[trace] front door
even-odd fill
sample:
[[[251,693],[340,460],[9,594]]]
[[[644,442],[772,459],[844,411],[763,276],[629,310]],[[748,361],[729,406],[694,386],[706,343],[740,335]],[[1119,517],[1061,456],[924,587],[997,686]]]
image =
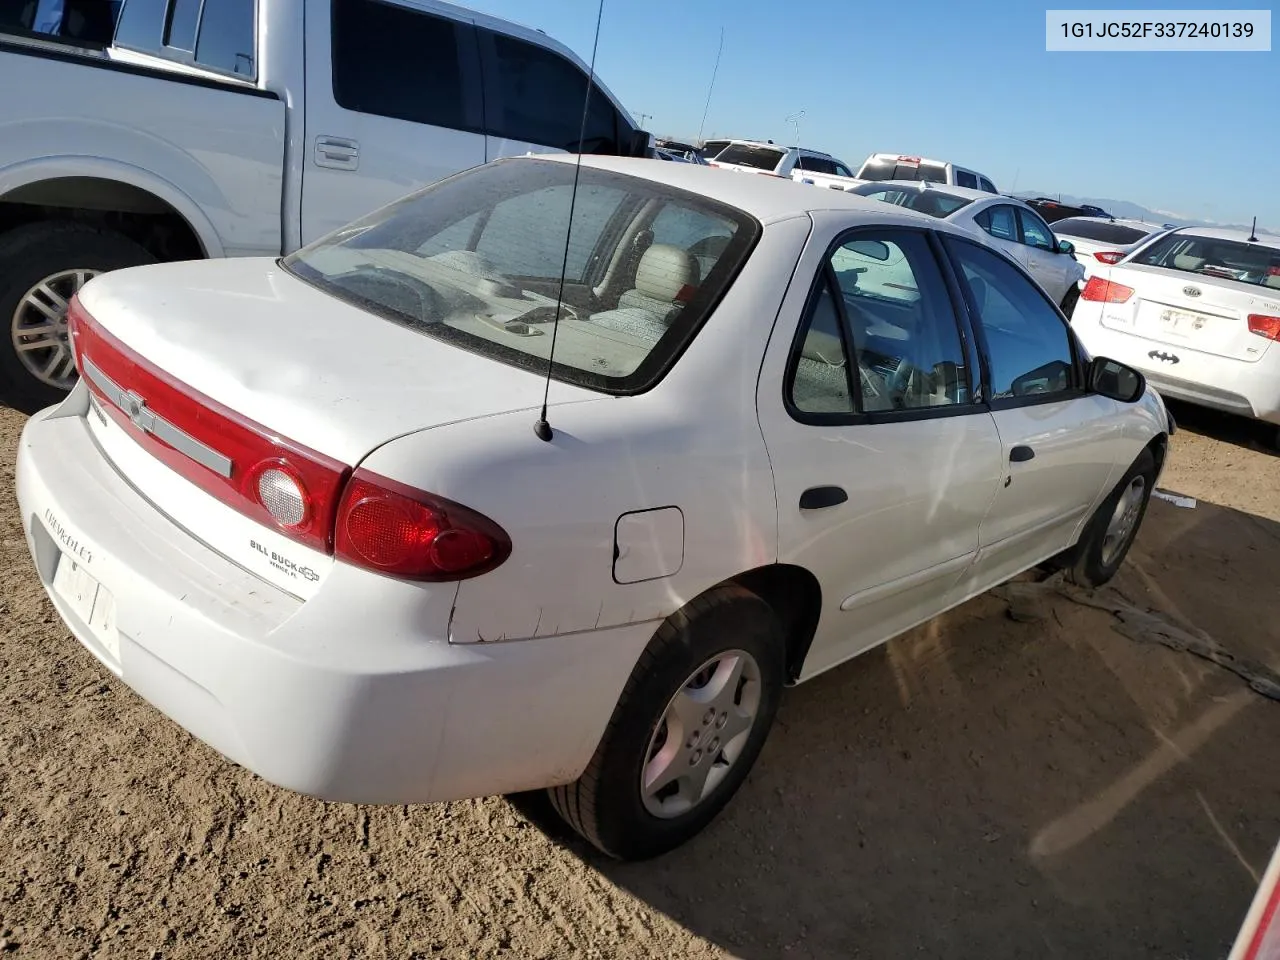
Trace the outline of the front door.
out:
[[[980,529],[980,557],[966,576],[969,594],[1001,581],[1073,545],[1081,527],[1128,464],[1120,462],[1123,446],[1115,401],[1084,391],[1081,361],[1066,322],[1032,280],[993,251],[976,242],[950,237],[946,240],[975,320],[974,326],[987,359],[989,402],[1002,447],[1002,476],[991,509]]]
[[[958,319],[939,261],[941,248],[931,232],[899,228],[861,228],[841,233],[843,222],[815,217],[816,229],[767,351],[757,399],[759,418],[774,473],[779,516],[779,560],[812,570],[821,584],[823,610],[803,674],[810,677],[940,612],[979,547],[979,526],[990,505],[1002,473],[1000,439],[990,413],[975,402],[976,355]]]
[[[1029,271],[1032,276],[1056,303],[1061,303],[1069,288],[1074,284],[1077,274],[1075,257],[1058,252],[1056,236],[1046,223],[1030,209],[1018,208],[1018,214]]]

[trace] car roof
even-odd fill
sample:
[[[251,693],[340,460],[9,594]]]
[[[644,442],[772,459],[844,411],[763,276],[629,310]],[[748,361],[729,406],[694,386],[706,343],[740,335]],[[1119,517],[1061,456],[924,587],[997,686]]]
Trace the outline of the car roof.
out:
[[[878,218],[889,211],[913,223],[939,224],[937,219],[882,203],[841,190],[818,189],[787,178],[755,176],[694,164],[656,163],[649,159],[582,155],[582,166],[614,172],[670,186],[709,198],[742,210],[763,223],[781,220],[822,210],[846,210],[874,214]],[[578,156],[569,154],[537,154],[532,159],[573,164]],[[504,162],[520,162],[525,158],[515,158]]]
[[[1260,230],[1256,234],[1252,234],[1248,231],[1230,228],[1186,226],[1177,228],[1169,232],[1191,236],[1232,241],[1240,243],[1254,243],[1268,248],[1280,250],[1280,235],[1270,234]],[[1257,239],[1251,240],[1251,236]]]

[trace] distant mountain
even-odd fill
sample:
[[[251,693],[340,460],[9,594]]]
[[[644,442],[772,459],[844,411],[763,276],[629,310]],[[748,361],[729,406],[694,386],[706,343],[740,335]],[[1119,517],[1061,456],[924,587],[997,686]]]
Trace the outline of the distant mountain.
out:
[[[1230,224],[1201,220],[1195,220],[1156,210],[1152,210],[1131,202],[1122,200],[1085,197],[1041,191],[1019,191],[1010,195],[1023,199],[1031,199],[1039,197],[1047,197],[1066,204],[1075,205],[1090,204],[1101,208],[1117,218],[1135,219],[1157,224],[1173,224],[1179,226],[1208,226],[1232,229],[1249,230],[1252,224]],[[1258,229],[1271,233],[1277,233],[1260,224]]]

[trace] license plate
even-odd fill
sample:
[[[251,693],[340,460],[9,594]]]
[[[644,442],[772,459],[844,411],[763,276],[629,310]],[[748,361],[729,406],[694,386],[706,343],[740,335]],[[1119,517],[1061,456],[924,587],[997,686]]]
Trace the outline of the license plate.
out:
[[[79,619],[87,625],[94,636],[114,661],[119,662],[120,658],[119,638],[116,623],[116,609],[113,595],[80,565],[64,554],[59,560],[53,582],[54,591],[67,603]]]
[[[1184,335],[1189,335],[1205,326],[1205,318],[1199,315],[1165,308],[1160,315],[1161,326],[1166,332]]]

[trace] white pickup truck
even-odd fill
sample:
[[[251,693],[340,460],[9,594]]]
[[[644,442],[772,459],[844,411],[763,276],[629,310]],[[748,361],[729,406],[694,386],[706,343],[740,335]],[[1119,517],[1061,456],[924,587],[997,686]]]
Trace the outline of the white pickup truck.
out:
[[[594,86],[580,143],[589,70],[569,49],[538,31],[432,0],[0,0],[0,287],[0,319],[9,322],[11,336],[0,338],[0,400],[28,412],[57,401],[74,382],[75,366],[66,341],[65,304],[90,277],[108,270],[162,260],[285,254],[423,185],[501,156],[563,151],[652,156],[652,141],[602,83]]]

